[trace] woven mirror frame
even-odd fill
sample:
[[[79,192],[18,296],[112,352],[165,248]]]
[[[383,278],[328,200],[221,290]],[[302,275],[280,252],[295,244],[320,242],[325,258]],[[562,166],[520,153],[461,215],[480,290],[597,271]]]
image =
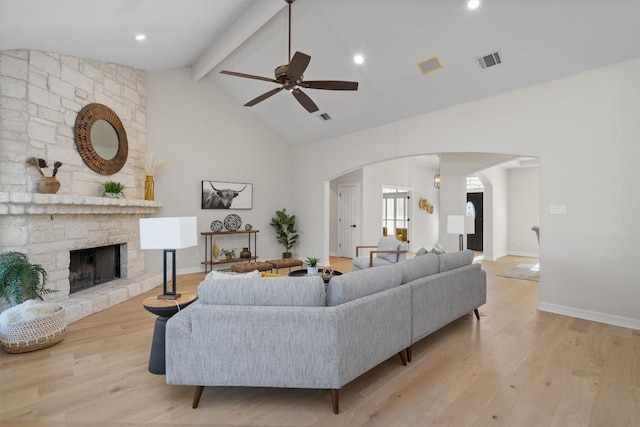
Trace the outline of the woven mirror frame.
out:
[[[75,126],[74,130],[76,146],[80,155],[87,166],[94,171],[103,175],[112,175],[118,172],[123,167],[126,162],[128,154],[128,145],[127,136],[123,124],[115,112],[105,105],[95,103],[87,105],[81,109],[76,118]],[[99,120],[104,120],[110,124],[115,130],[118,140],[118,147],[116,155],[111,159],[103,159],[96,151],[91,140],[91,130],[94,123]]]

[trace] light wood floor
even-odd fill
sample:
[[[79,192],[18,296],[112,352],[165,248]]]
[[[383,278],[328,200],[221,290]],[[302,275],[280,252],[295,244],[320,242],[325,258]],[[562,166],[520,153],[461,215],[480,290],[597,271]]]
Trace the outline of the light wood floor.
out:
[[[421,341],[413,348],[413,362],[404,368],[395,356],[345,386],[340,393],[340,415],[334,415],[331,409],[330,392],[324,390],[206,387],[198,410],[191,409],[193,387],[166,385],[164,376],[152,375],[146,369],[155,316],[143,310],[142,299],[159,292],[153,291],[71,324],[64,340],[55,347],[21,355],[0,354],[0,426],[136,426],[146,424],[158,426],[464,426],[640,426],[640,331],[628,329],[541,312],[536,309],[538,291],[537,282],[498,277],[493,275],[530,258],[506,257],[495,262],[483,261],[483,267],[488,273],[488,302],[480,308],[481,321],[467,315]],[[193,290],[204,274],[179,276],[178,285],[181,291]],[[349,272],[350,260],[332,259],[332,267]]]

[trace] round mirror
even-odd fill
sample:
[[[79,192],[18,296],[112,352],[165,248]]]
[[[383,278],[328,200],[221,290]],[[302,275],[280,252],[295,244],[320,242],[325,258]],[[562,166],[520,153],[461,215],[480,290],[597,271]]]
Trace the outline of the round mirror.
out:
[[[118,148],[118,136],[113,126],[105,120],[100,119],[96,121],[91,128],[91,134],[90,134],[93,147],[99,156],[107,160],[111,160],[116,156]]]
[[[106,106],[98,103],[92,103],[82,108],[77,116],[74,130],[76,146],[85,164],[94,171],[103,175],[112,175],[119,171],[126,162],[128,154],[128,143],[125,129],[116,113]]]

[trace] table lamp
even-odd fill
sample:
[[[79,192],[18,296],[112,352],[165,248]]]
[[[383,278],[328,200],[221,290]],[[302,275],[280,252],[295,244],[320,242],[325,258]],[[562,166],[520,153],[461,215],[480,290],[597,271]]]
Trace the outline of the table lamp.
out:
[[[156,218],[144,218],[140,219],[140,243],[141,249],[163,249],[163,293],[157,297],[159,299],[172,300],[180,298],[180,294],[176,293],[177,288],[176,283],[176,249],[180,249],[195,246],[197,245],[197,221],[196,217],[160,217]],[[167,254],[172,253],[172,289],[168,291],[167,284]]]
[[[463,234],[475,234],[475,217],[471,216],[459,215],[448,215],[447,220],[447,234],[459,234],[459,250],[462,251],[463,249]]]

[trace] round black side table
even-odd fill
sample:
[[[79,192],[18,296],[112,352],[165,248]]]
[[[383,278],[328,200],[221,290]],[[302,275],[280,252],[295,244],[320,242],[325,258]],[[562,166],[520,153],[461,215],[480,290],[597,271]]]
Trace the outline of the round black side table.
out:
[[[191,293],[182,293],[178,299],[172,300],[166,300],[160,299],[156,296],[146,298],[143,302],[144,308],[150,312],[158,316],[155,322],[153,337],[148,368],[150,373],[164,375],[165,373],[165,341],[166,321],[180,310],[186,307],[197,299],[197,294]]]

